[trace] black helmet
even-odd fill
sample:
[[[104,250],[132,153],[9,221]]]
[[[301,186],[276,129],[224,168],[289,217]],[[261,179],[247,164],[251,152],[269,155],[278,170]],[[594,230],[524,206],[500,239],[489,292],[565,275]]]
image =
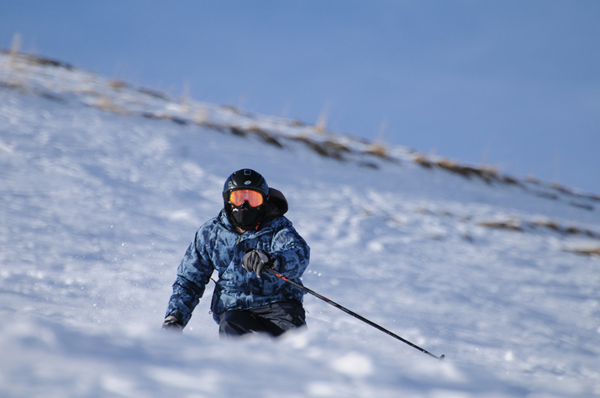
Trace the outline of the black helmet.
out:
[[[267,206],[264,205],[267,202],[269,189],[265,179],[258,173],[250,169],[243,169],[235,172],[229,176],[224,185],[223,189],[224,209],[231,224],[245,230],[256,229],[265,215]],[[230,201],[230,196],[233,191],[245,189],[253,190],[260,193],[263,198],[263,203],[256,207],[250,207],[249,202],[245,202],[240,206],[234,206]]]
[[[266,201],[268,197],[269,188],[266,181],[262,175],[251,169],[241,169],[230,175],[225,182],[223,189],[223,198],[226,203],[229,201],[229,196],[232,191],[244,189],[250,189],[261,193]]]

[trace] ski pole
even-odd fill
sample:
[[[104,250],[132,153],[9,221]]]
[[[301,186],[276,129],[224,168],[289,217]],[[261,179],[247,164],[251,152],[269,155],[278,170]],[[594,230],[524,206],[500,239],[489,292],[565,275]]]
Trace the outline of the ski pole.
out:
[[[375,323],[352,311],[329,299],[304,286],[293,281],[272,269],[267,269],[266,271],[302,290],[322,300],[335,307],[360,320],[385,333],[426,354],[434,358],[441,360],[445,358],[445,355],[437,356],[418,346]]]

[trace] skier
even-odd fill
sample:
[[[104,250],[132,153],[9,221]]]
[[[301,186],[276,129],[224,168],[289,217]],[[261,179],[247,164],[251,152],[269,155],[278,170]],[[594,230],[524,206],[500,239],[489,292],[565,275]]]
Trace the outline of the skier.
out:
[[[211,311],[218,325],[220,336],[238,336],[254,332],[264,332],[272,336],[278,336],[286,331],[305,325],[305,312],[302,305],[304,291],[264,271],[270,268],[301,284],[300,279],[308,264],[310,250],[304,239],[298,234],[289,220],[283,216],[288,211],[288,204],[282,192],[269,187],[262,175],[250,169],[243,169],[233,173],[227,178],[223,190],[224,209],[218,215],[200,227],[195,236],[177,270],[177,274],[162,329],[181,331],[189,321],[193,311],[202,296],[214,270],[218,271],[218,277],[212,298]]]

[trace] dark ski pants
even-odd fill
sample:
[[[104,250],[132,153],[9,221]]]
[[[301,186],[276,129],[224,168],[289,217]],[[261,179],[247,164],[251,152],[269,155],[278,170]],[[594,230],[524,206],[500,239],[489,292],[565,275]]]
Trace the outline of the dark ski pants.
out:
[[[286,331],[306,325],[305,318],[305,312],[302,305],[299,301],[290,301],[278,302],[245,310],[233,310],[227,311],[221,315],[219,325],[219,332],[222,337],[226,337],[240,336],[248,333],[257,332],[265,332],[273,336],[279,336]]]

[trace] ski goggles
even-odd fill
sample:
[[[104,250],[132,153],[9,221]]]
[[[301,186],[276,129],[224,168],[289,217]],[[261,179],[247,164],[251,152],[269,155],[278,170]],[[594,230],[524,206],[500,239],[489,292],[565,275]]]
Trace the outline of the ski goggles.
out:
[[[263,196],[259,192],[246,189],[241,190],[236,190],[230,193],[229,202],[235,206],[242,206],[244,202],[248,202],[251,207],[257,207],[263,204]]]

